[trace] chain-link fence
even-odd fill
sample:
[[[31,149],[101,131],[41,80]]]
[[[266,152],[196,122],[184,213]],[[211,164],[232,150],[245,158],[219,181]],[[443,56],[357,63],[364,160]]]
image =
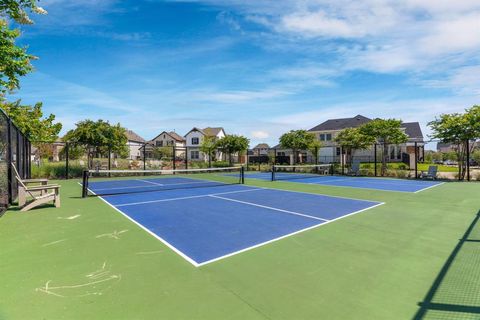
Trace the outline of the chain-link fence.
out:
[[[2,109],[0,109],[0,214],[3,214],[8,207],[18,197],[18,183],[13,169],[11,165],[14,165],[21,179],[25,179],[30,177],[30,142],[26,136],[20,131]]]

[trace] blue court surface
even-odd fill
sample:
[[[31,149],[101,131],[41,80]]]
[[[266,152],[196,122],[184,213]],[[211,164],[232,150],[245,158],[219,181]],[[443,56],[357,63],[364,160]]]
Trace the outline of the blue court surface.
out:
[[[383,204],[376,202],[271,189],[251,187],[239,184],[227,185],[217,185],[213,187],[191,188],[145,192],[127,193],[130,187],[136,189],[144,187],[148,188],[149,183],[155,182],[155,179],[146,181],[133,180],[90,182],[89,191],[101,193],[109,188],[118,193],[101,198],[134,222],[153,235],[195,266],[200,266],[295,234],[374,207]],[[192,179],[183,178],[174,178],[177,185],[183,179],[188,183]],[[122,186],[125,193],[120,193]],[[163,178],[162,185],[167,181]]]
[[[285,181],[309,184],[315,184],[340,187],[346,187],[371,189],[387,191],[406,192],[416,193],[442,184],[444,182],[432,181],[386,178],[338,176],[324,175],[325,176],[304,174],[303,175],[292,173],[283,173],[277,172],[276,175],[279,181]],[[257,172],[255,173],[246,173],[246,178],[251,178],[271,181],[271,173],[267,172]]]

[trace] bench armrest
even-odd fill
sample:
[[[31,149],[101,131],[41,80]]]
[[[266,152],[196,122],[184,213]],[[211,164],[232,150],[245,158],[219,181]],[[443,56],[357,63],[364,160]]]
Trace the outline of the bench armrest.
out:
[[[48,179],[23,179],[21,180],[24,184],[35,183],[39,183],[48,182]]]
[[[39,191],[53,189],[59,189],[60,187],[60,185],[45,185],[41,186],[37,186],[29,187],[25,190],[28,191]]]

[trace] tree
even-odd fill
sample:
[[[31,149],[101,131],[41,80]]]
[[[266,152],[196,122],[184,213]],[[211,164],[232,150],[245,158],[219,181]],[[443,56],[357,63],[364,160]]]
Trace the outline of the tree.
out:
[[[89,167],[93,168],[93,158],[95,154],[107,154],[110,152],[114,153],[122,157],[128,153],[126,130],[120,124],[110,125],[108,121],[99,120],[95,122],[91,120],[85,120],[77,123],[75,129],[68,131],[63,140],[77,145],[81,145],[85,147],[88,153],[88,159]]]
[[[165,158],[172,158],[173,156],[173,147],[163,146],[165,147],[158,147],[154,146],[152,151],[154,159],[159,159],[163,160]]]
[[[25,105],[21,105],[21,101],[19,100],[12,103],[3,103],[2,107],[18,128],[35,144],[35,142],[53,142],[58,139],[58,135],[62,128],[62,123],[54,123],[55,119],[55,115],[51,114],[47,117],[43,117],[42,107],[42,103],[38,103],[33,106]]]
[[[27,53],[26,48],[15,45],[15,41],[19,36],[21,32],[17,29],[10,29],[8,23],[5,18],[0,18],[0,97],[2,97],[7,93],[19,87],[19,77],[23,76],[32,71],[32,66],[29,62],[37,57]],[[47,12],[36,4],[37,0],[0,0],[0,16],[7,17],[14,19],[17,23],[24,24],[32,24],[33,22],[26,11],[41,14],[46,14]]]
[[[469,109],[465,110],[465,113],[461,113],[443,114],[428,124],[431,128],[433,132],[432,138],[439,139],[443,142],[453,144],[458,163],[458,168],[459,180],[463,180],[465,177],[467,165],[466,156],[467,158],[467,153],[472,151],[474,146],[475,141],[480,138],[480,105],[475,105]]]
[[[232,155],[236,153],[241,154],[239,153],[243,152],[247,150],[250,142],[249,139],[243,136],[233,135],[225,135],[227,136],[220,138],[222,139],[217,140],[216,144],[217,148],[221,150],[229,155],[229,162],[231,166],[233,163]]]
[[[348,161],[351,167],[354,157],[355,151],[368,149],[370,147],[375,143],[375,139],[371,136],[366,135],[358,128],[346,128],[339,133],[335,139],[337,143],[348,156],[349,154]]]
[[[298,151],[303,150],[309,150],[311,151],[319,148],[320,144],[318,140],[316,140],[315,135],[305,130],[291,130],[291,131],[282,135],[279,140],[282,147],[294,150],[293,151],[294,157],[294,165],[297,161],[298,155]]]
[[[404,143],[408,141],[408,137],[401,128],[402,121],[394,119],[375,119],[359,127],[360,132],[364,135],[373,139],[378,143],[382,145],[382,160],[381,175],[384,176],[387,170],[388,145],[392,144],[396,145]]]
[[[218,148],[216,139],[214,137],[210,137],[206,136],[202,141],[199,147],[200,151],[208,156],[209,166],[210,168],[212,159],[215,160],[215,155],[217,148]]]

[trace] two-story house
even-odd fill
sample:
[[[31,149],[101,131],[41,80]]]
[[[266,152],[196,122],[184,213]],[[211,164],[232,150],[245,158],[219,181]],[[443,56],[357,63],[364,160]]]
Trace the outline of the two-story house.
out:
[[[173,151],[173,147],[177,147],[177,148],[181,149],[185,147],[185,139],[174,131],[166,132],[168,131],[163,131],[154,138],[147,142],[145,145],[146,158],[154,158],[154,148],[170,147]]]
[[[208,156],[200,151],[200,146],[202,142],[205,137],[211,137],[217,140],[222,138],[226,136],[225,130],[221,127],[209,127],[201,129],[194,127],[184,136],[186,141],[185,145],[188,152],[188,156],[189,160],[196,161],[208,161]],[[223,155],[221,151],[217,150],[215,157],[217,159],[222,159]]]
[[[261,143],[257,145],[251,150],[253,150],[253,154],[257,156],[268,155],[270,148],[268,144],[264,143]]]
[[[144,139],[132,130],[127,130],[126,132],[127,140],[127,144],[129,152],[129,154],[128,159],[133,160],[137,160],[141,158],[143,153],[143,147],[145,143],[145,139]]]
[[[350,118],[330,119],[314,127],[308,131],[314,134],[322,144],[319,153],[319,160],[322,162],[338,162],[342,151],[340,147],[334,141],[336,136],[343,130],[347,128],[356,128],[373,120],[361,115],[360,115]],[[412,157],[415,153],[415,143],[419,149],[418,155],[421,159],[423,156],[423,149],[425,144],[423,134],[418,122],[411,122],[409,123],[402,123],[401,127],[408,136],[408,141],[404,144],[388,146],[388,161],[395,162],[412,162]],[[368,161],[374,158],[374,150],[373,148],[365,150],[356,150],[355,157]]]

